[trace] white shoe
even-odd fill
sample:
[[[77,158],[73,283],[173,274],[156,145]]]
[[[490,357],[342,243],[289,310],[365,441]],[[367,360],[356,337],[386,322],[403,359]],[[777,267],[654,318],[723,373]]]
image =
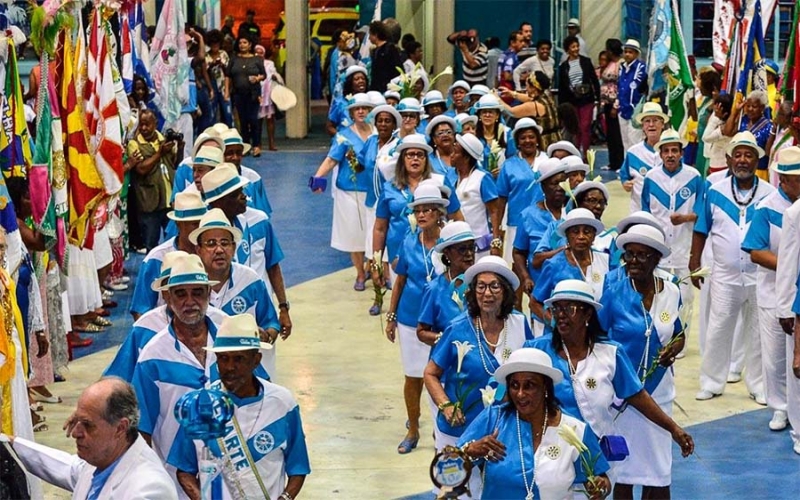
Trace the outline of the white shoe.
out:
[[[716,394],[710,391],[705,390],[701,390],[696,394],[695,398],[696,400],[701,401],[709,400],[716,397],[721,396],[721,394]]]
[[[763,393],[750,393],[750,398],[752,399],[758,404],[762,406],[766,406],[767,405],[765,397]]]
[[[727,383],[731,383],[731,384],[740,382],[742,379],[741,372],[729,372],[727,378]]]
[[[124,284],[128,284],[130,281],[130,277],[126,275],[123,275],[118,281]]]
[[[773,417],[769,423],[769,429],[773,431],[779,431],[783,430],[787,427],[788,423],[787,411],[777,410],[773,413]]]
[[[111,290],[114,291],[123,291],[129,289],[128,285],[121,283],[109,283],[105,285],[106,288]]]
[[[800,442],[795,442],[793,445],[793,450],[796,454],[800,455]]]

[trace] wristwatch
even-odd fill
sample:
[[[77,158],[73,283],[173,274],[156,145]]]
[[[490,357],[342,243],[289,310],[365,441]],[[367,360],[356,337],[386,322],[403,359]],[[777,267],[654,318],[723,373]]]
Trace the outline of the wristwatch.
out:
[[[291,310],[290,309],[290,303],[288,300],[285,302],[280,302],[279,305],[279,309],[284,309],[287,311]]]

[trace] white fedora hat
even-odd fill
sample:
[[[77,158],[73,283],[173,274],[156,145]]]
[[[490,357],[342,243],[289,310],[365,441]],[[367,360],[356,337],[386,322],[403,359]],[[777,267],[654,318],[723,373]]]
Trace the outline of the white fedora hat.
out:
[[[457,141],[467,154],[479,162],[483,160],[484,152],[484,147],[482,142],[473,134],[459,134],[455,136]]]
[[[223,150],[217,147],[205,146],[201,146],[194,154],[192,160],[192,166],[200,166],[212,168],[215,168],[224,161]]]
[[[538,134],[540,135],[543,129],[533,118],[525,117],[518,120],[515,125],[513,129],[512,135],[516,141],[519,132],[529,129],[533,129],[537,130]]]
[[[377,106],[373,108],[369,115],[370,119],[373,124],[378,114],[383,113],[387,113],[391,115],[395,121],[395,128],[399,128],[402,122],[402,118],[399,112],[392,106],[387,104],[383,104]]]
[[[549,307],[557,301],[566,300],[582,302],[591,305],[598,311],[604,306],[595,300],[592,286],[584,281],[575,279],[567,279],[557,283],[551,295],[551,297],[545,300],[545,306]]]
[[[434,150],[428,145],[426,137],[423,135],[418,133],[414,133],[401,138],[395,150],[399,153],[408,149],[420,149],[426,151],[429,155]]]
[[[224,123],[218,122],[211,126],[210,128],[216,130],[217,134],[221,134],[230,128]],[[205,130],[208,131],[208,129]]]
[[[583,162],[582,157],[574,155],[570,155],[561,159],[561,162],[566,166],[565,171],[567,174],[580,171],[584,172],[584,174],[588,174],[589,170],[589,165]]]
[[[566,173],[567,164],[556,158],[548,158],[540,162],[539,167],[539,177],[537,181],[540,183],[552,176],[562,173]]]
[[[175,196],[173,210],[167,214],[168,218],[175,221],[198,221],[206,214],[207,208],[195,186],[192,183],[187,189]]]
[[[623,234],[632,226],[638,224],[644,224],[658,229],[663,235],[665,234],[660,222],[649,212],[641,211],[635,211],[628,216],[620,220],[616,226],[618,233]]]
[[[173,266],[176,261],[185,257],[188,257],[190,254],[184,251],[176,250],[174,251],[168,252],[164,255],[161,263],[159,276],[152,281],[150,285],[152,291],[158,292],[162,289],[169,277]]]
[[[254,317],[249,313],[224,317],[218,330],[212,347],[203,347],[208,351],[217,353],[242,351],[254,349],[261,349],[268,350],[274,348],[271,344],[260,341],[259,328]]]
[[[518,278],[514,273],[508,263],[500,257],[489,255],[481,258],[464,273],[466,283],[471,284],[475,277],[480,274],[489,272],[501,276],[508,281],[514,291],[518,288],[520,283]]]
[[[346,108],[348,111],[354,108],[363,107],[374,108],[375,106],[366,93],[357,93],[350,98],[347,102]]]
[[[443,114],[437,116],[430,120],[425,129],[425,135],[430,137],[434,129],[439,125],[444,123],[450,125],[453,131],[455,132],[457,125],[456,121],[451,117]]]
[[[662,108],[660,104],[655,102],[646,102],[643,106],[641,112],[634,117],[635,122],[641,124],[642,120],[647,117],[650,116],[661,118],[665,124],[669,121],[668,115],[664,113]]]
[[[618,248],[623,249],[628,243],[637,243],[652,248],[660,253],[662,257],[667,257],[671,252],[670,248],[665,243],[665,239],[662,232],[649,225],[641,224],[633,226],[625,233],[616,237],[616,244]]]
[[[640,43],[637,39],[628,38],[623,45],[623,49],[632,49],[638,51],[636,52],[641,52],[641,48]]]
[[[198,151],[202,147],[213,147],[206,144],[210,141],[213,141],[216,147],[221,150],[225,148],[221,133],[213,127],[210,127],[198,135],[194,142],[192,150],[192,157],[196,156]]]
[[[765,156],[765,152],[758,144],[753,134],[748,131],[743,131],[735,134],[729,143],[726,149],[726,155],[731,156],[735,148],[744,146],[753,148],[757,153],[760,159]]]
[[[451,221],[444,226],[441,230],[439,239],[438,239],[434,248],[436,252],[440,253],[449,246],[466,241],[473,241],[477,238],[472,231],[468,223],[464,221]]]
[[[779,150],[777,161],[771,167],[772,170],[779,174],[788,175],[800,175],[800,147],[792,146]]]
[[[169,277],[159,290],[167,290],[174,287],[186,285],[201,285],[212,286],[218,284],[218,281],[209,280],[207,273],[199,256],[192,254],[180,257],[175,259],[171,268]]]
[[[419,184],[414,193],[414,200],[408,204],[409,209],[421,205],[430,204],[439,205],[446,208],[449,204],[449,200],[442,196],[442,191],[434,184],[424,184],[426,185]]]
[[[580,23],[579,19],[575,18],[570,18],[566,24],[567,27],[580,27]]]
[[[564,221],[558,226],[557,233],[562,237],[566,235],[566,232],[569,228],[582,225],[593,227],[597,234],[604,230],[604,226],[602,222],[596,219],[593,213],[587,209],[583,208],[575,208],[568,212]]]
[[[573,193],[576,198],[581,194],[590,190],[597,189],[601,191],[607,203],[610,199],[610,195],[607,187],[603,183],[598,181],[593,181],[585,180],[580,183],[573,189]]]
[[[580,152],[575,145],[568,141],[562,140],[563,141],[558,141],[549,145],[546,152],[548,157],[552,157],[554,152],[560,150],[568,152],[571,155],[577,156],[581,156]]]
[[[248,185],[249,181],[239,175],[234,165],[229,163],[222,163],[216,168],[204,176],[201,181],[203,189],[203,199],[207,205],[235,191]]]
[[[505,363],[500,366],[494,373],[494,377],[500,384],[507,385],[507,378],[514,373],[527,372],[537,373],[545,376],[551,379],[554,384],[558,384],[563,380],[563,376],[562,372],[553,367],[551,358],[548,354],[539,349],[528,347],[518,349],[512,352]]]
[[[244,143],[244,142],[239,132],[236,128],[231,128],[221,133],[225,147],[238,145],[244,147],[242,154],[246,154],[251,148],[250,144]]]
[[[655,150],[659,151],[662,145],[673,143],[679,143],[682,148],[686,147],[687,141],[681,138],[679,133],[673,129],[669,128],[671,129],[664,130],[661,135],[659,141],[655,145]]]
[[[222,229],[226,230],[231,234],[234,241],[237,245],[241,241],[242,233],[238,228],[232,226],[222,210],[218,208],[210,209],[201,219],[199,227],[192,231],[189,235],[189,239],[192,244],[197,245],[198,241],[199,235],[208,230],[215,229]]]

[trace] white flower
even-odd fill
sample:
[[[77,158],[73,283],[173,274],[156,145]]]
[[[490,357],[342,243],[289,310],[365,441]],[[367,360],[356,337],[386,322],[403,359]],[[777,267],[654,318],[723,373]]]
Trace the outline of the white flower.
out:
[[[403,88],[395,83],[391,83],[391,82],[387,84],[387,90],[398,92],[400,92],[402,89]]]
[[[558,434],[563,440],[576,449],[581,453],[588,451],[588,449],[586,446],[578,436],[574,428],[566,424],[562,423],[559,427]]]
[[[488,407],[491,406],[495,399],[496,388],[491,387],[488,384],[485,388],[481,388],[480,390],[484,407]]]
[[[459,310],[463,310],[464,308],[463,302],[458,292],[457,291],[453,291],[451,298],[457,305],[459,308]]]
[[[417,221],[415,215],[412,213],[408,215],[408,219],[410,226],[411,231],[413,234],[416,230],[417,226]]]
[[[474,346],[468,341],[463,342],[459,341],[453,341],[452,343],[456,346],[457,350],[457,373],[461,373],[462,364],[463,360],[466,355]]]
[[[448,65],[439,75],[451,75],[453,74],[453,70],[451,66]]]

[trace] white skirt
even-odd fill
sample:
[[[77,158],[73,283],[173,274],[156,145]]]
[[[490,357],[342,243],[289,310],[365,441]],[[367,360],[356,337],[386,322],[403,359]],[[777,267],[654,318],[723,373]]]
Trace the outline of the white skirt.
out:
[[[360,252],[364,250],[367,224],[365,203],[366,193],[362,192],[336,190],[334,194],[332,231],[331,238],[331,247],[337,250],[345,252]]]
[[[663,487],[671,485],[672,449],[672,439],[670,433],[650,421],[634,408],[630,406],[616,419],[615,426],[617,433],[625,437],[630,454],[624,461],[616,462],[615,470],[616,482],[624,484]],[[658,404],[667,415],[672,416],[672,403]]]
[[[512,256],[513,246],[517,230],[517,226],[506,226],[505,231],[505,238],[503,250],[503,259],[507,262],[513,265],[513,254]]]
[[[424,370],[428,362],[430,351],[430,346],[420,341],[417,336],[416,331],[416,326],[412,327],[398,323],[398,334],[401,352],[401,358],[404,374],[409,377],[418,378],[422,378]]]
[[[103,229],[96,232],[94,238],[94,248],[93,248],[96,266],[98,270],[107,266],[113,262],[113,255],[108,232],[107,227],[104,227]]]
[[[70,315],[83,315],[102,306],[102,298],[97,273],[96,261],[93,250],[81,249],[71,244],[69,250],[67,287]]]

